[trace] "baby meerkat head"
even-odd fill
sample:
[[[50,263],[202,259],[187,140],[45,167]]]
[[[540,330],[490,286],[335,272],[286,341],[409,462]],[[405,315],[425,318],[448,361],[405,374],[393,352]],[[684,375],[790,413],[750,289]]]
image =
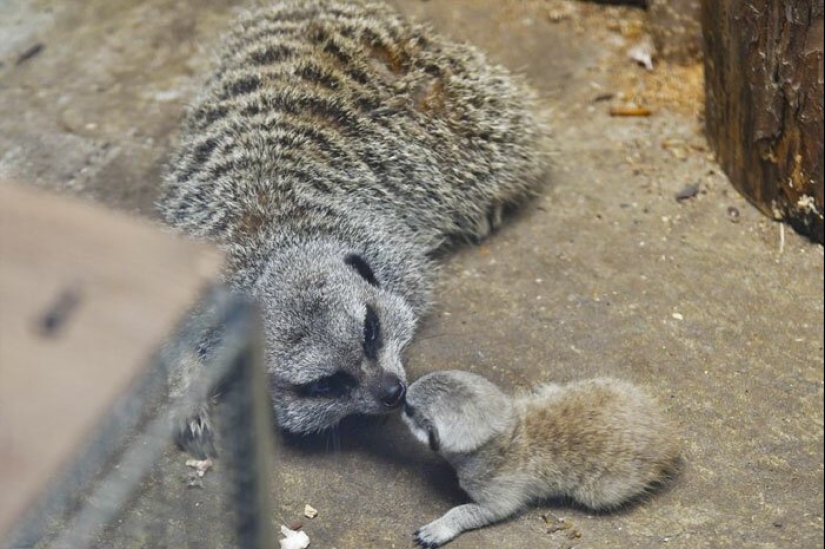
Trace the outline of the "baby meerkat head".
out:
[[[402,417],[416,438],[429,445],[431,449],[443,454],[455,454],[472,452],[511,427],[514,415],[512,400],[494,384],[481,376],[467,372],[453,370],[434,372],[419,379],[409,387]]]
[[[403,404],[407,388],[402,355],[414,333],[415,315],[403,298],[382,288],[380,281],[365,258],[358,254],[339,250],[340,246],[318,244],[279,254],[255,286],[255,294],[261,304],[266,342],[266,365],[269,376],[276,419],[281,428],[297,434],[307,434],[336,426],[343,417],[354,414],[381,414],[396,410]]]

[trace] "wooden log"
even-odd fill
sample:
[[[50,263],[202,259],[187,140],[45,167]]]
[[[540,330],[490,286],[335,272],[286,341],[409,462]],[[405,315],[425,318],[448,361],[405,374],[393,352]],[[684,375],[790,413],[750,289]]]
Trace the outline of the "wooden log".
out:
[[[823,243],[823,0],[702,0],[702,17],[706,82],[706,131],[710,144],[733,185],[762,211],[773,218],[785,220],[800,232],[818,242]]]

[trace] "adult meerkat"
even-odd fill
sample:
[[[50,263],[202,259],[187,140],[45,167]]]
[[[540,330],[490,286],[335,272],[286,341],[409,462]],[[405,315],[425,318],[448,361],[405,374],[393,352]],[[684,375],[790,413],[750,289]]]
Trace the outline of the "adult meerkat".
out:
[[[288,432],[309,433],[333,426],[350,413],[377,414],[400,407],[406,391],[402,354],[413,336],[417,321],[428,308],[436,270],[432,255],[449,240],[482,238],[500,221],[502,207],[519,202],[535,190],[543,171],[540,126],[533,112],[531,91],[502,68],[489,64],[475,48],[446,41],[425,26],[410,23],[383,3],[370,1],[285,0],[247,12],[227,39],[216,70],[185,115],[180,147],[164,180],[159,210],[168,223],[189,234],[218,242],[229,254],[228,282],[260,301],[263,314],[267,365],[277,423]],[[184,425],[178,438],[195,455],[209,454],[211,432],[205,407]],[[183,385],[199,368],[190,363],[181,377]]]
[[[422,548],[436,548],[450,541],[466,530],[479,528],[510,517],[533,501],[564,496],[593,510],[607,510],[621,506],[666,479],[675,471],[680,451],[680,442],[675,430],[654,401],[630,383],[604,378],[574,382],[566,385],[542,385],[531,394],[515,398],[506,395],[495,385],[481,376],[461,371],[442,371],[427,375],[410,385],[402,417],[416,437],[442,456],[455,468],[461,486],[474,502],[453,508],[443,516],[415,532],[415,540]]]

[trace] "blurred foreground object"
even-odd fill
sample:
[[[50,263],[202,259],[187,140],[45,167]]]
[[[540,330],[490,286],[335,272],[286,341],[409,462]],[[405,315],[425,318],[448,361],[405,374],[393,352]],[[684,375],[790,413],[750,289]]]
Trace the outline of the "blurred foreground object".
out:
[[[271,434],[265,397],[257,394],[260,344],[254,307],[214,285],[222,268],[222,255],[203,244],[177,238],[149,224],[65,198],[0,183],[0,469],[0,547],[84,548],[93,546],[103,529],[119,521],[143,480],[171,445],[171,418],[191,402],[169,403],[166,384],[168,370],[198,337],[193,330],[223,330],[222,347],[204,384],[224,383],[232,405],[225,407],[229,421],[246,425],[229,435],[230,450],[222,456],[229,466],[246,459],[244,473],[231,481],[245,502],[231,502],[245,533],[236,538],[238,547],[257,547],[265,529],[248,517],[267,509],[264,495],[256,486],[265,439]],[[203,299],[197,322],[181,321],[199,299]],[[154,532],[153,544],[165,544],[162,532]],[[259,438],[249,434],[254,430],[265,431]]]
[[[764,213],[776,219],[788,221],[796,230],[823,244],[823,0],[791,0],[780,2],[769,0],[702,0],[702,16],[706,86],[706,130],[709,141],[732,184]]]

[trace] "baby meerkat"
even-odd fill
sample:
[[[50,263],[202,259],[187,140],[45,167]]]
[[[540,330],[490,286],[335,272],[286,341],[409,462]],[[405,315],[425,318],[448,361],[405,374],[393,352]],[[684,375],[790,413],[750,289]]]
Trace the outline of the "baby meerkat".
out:
[[[542,385],[529,395],[511,398],[484,377],[461,371],[441,371],[424,376],[410,386],[402,417],[416,437],[445,458],[456,470],[460,485],[474,502],[453,508],[443,516],[415,532],[415,541],[422,547],[432,549],[447,543],[466,530],[479,528],[512,516],[532,501],[565,496],[593,510],[609,510],[625,504],[666,480],[676,469],[680,452],[680,442],[676,431],[655,401],[628,382],[605,378],[573,382],[566,385]]]
[[[500,222],[502,209],[534,194],[544,170],[542,135],[529,88],[502,68],[488,63],[476,48],[447,41],[425,26],[409,22],[385,3],[366,0],[285,0],[267,3],[246,13],[227,39],[217,68],[185,115],[179,151],[173,156],[158,205],[163,219],[185,233],[217,242],[229,254],[228,282],[261,304],[266,345],[266,361],[276,421],[284,430],[304,434],[332,427],[349,414],[378,414],[400,408],[407,387],[402,355],[428,306],[437,268],[433,256],[450,239],[475,240],[484,236]],[[184,423],[178,438],[195,456],[209,453],[211,432],[205,406]],[[175,378],[185,387],[198,370],[195,359]]]

